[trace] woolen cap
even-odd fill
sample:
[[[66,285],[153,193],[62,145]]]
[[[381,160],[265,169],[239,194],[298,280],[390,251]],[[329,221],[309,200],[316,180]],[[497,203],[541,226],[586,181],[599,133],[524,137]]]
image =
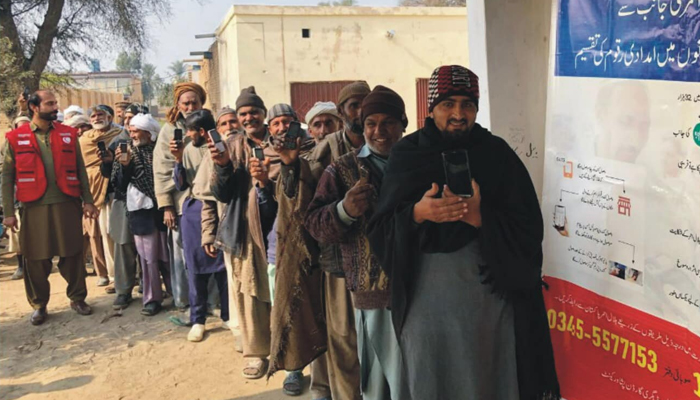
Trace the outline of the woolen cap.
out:
[[[371,90],[367,82],[365,81],[357,81],[346,86],[341,89],[338,96],[338,101],[337,103],[338,107],[342,107],[345,102],[352,97],[358,96],[363,98],[369,94]]]
[[[236,110],[227,106],[225,107],[223,107],[216,115],[216,121],[218,124],[219,119],[225,115],[230,114],[236,114]]]
[[[363,123],[367,117],[373,114],[386,114],[391,116],[402,122],[404,128],[408,125],[408,121],[405,111],[405,103],[398,93],[389,88],[378,85],[365,97],[362,103],[361,115]]]
[[[442,66],[434,70],[429,80],[428,91],[428,109],[431,113],[435,106],[446,98],[454,95],[470,97],[478,109],[479,93],[479,80],[478,76],[468,69],[462,66],[456,65]]]
[[[236,101],[236,109],[240,111],[240,108],[249,106],[254,107],[260,108],[267,111],[263,100],[256,93],[254,85],[244,89],[243,89],[240,94]]]
[[[269,110],[268,115],[268,123],[277,117],[286,116],[284,115],[291,116],[296,120],[298,120],[297,114],[291,106],[287,104],[281,103],[275,105]]]

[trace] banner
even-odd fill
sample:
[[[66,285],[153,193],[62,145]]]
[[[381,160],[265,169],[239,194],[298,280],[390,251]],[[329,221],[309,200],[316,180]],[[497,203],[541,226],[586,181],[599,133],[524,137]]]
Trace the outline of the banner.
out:
[[[548,99],[542,210],[545,218],[545,272],[550,288],[545,295],[558,372],[564,397],[570,400],[611,399],[700,399],[700,82],[700,0],[559,0],[555,5]]]

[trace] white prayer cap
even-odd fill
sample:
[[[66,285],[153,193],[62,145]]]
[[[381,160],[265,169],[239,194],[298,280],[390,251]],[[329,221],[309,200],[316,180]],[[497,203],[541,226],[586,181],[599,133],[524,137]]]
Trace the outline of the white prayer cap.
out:
[[[84,111],[80,106],[76,105],[70,105],[70,106],[63,111],[63,112],[65,116],[66,120],[71,119],[74,115],[78,114],[83,115],[86,113]]]
[[[80,126],[85,124],[89,125],[91,124],[89,120],[85,115],[80,114],[76,114],[64,121],[64,125],[70,126],[74,128],[78,128]]]
[[[153,118],[151,114],[145,114],[139,113],[130,120],[130,125],[138,129],[150,132],[151,134],[151,140],[155,141],[158,134],[160,130],[160,126],[158,122]]]
[[[312,108],[308,111],[306,115],[305,120],[308,125],[311,125],[312,120],[316,117],[323,114],[328,114],[336,117],[340,119],[335,103],[331,102],[316,102]]]

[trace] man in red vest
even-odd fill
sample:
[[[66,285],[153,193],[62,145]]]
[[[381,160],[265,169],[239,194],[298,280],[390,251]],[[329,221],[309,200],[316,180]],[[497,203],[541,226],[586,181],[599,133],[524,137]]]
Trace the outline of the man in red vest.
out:
[[[84,301],[87,295],[85,279],[86,273],[82,252],[82,215],[96,219],[98,215],[89,189],[87,175],[75,129],[56,122],[58,111],[57,100],[51,91],[41,90],[34,93],[28,100],[29,112],[32,122],[7,133],[6,138],[2,176],[3,206],[7,215],[14,215],[14,205],[12,199],[16,197],[23,205],[21,212],[22,225],[19,234],[26,261],[24,280],[27,299],[34,309],[30,322],[34,325],[40,325],[46,320],[47,314],[46,308],[50,294],[49,275],[52,269],[52,257],[60,256],[58,267],[61,274],[68,283],[67,294],[71,302],[71,308],[81,315],[89,315],[93,311]],[[17,229],[17,219],[12,216],[4,219],[3,224],[12,229]]]

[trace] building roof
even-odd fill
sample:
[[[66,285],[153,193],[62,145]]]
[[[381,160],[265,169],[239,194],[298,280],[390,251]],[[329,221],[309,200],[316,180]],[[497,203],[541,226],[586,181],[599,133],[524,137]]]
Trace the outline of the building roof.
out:
[[[232,5],[228,12],[215,32],[218,36],[226,27],[230,23],[234,16],[251,15],[304,16],[382,16],[387,17],[410,16],[437,17],[440,16],[462,16],[467,17],[467,7],[369,7],[347,6],[269,6],[247,5]]]

